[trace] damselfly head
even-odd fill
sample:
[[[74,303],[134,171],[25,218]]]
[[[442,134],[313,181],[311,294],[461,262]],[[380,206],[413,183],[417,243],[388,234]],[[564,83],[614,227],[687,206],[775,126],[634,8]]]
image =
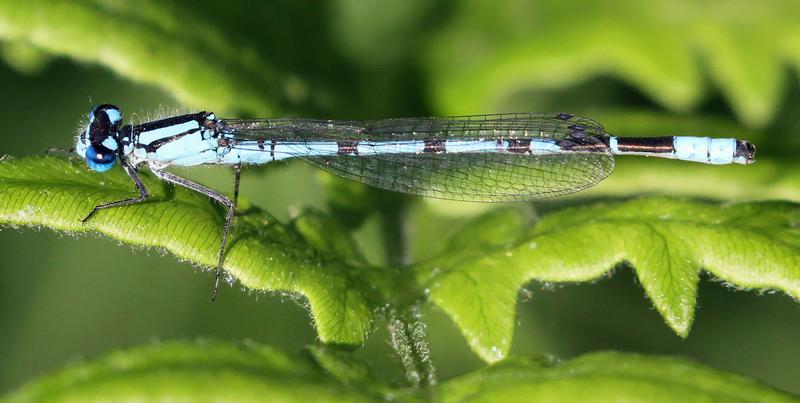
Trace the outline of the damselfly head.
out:
[[[104,172],[110,170],[116,162],[116,155],[120,146],[118,138],[119,131],[123,116],[118,106],[107,104],[97,105],[89,114],[88,122],[84,130],[79,134],[75,150],[77,154],[84,158],[91,169],[100,172]]]
[[[736,149],[734,157],[734,162],[741,164],[751,164],[755,162],[755,154],[756,150],[754,145],[750,142],[741,140],[736,140]]]

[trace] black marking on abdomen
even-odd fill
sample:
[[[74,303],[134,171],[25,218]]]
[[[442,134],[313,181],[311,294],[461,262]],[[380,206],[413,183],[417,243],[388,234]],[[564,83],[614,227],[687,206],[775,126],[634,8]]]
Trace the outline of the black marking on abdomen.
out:
[[[350,155],[348,154],[358,155],[358,141],[341,141],[336,143],[338,148],[337,153],[340,155]]]
[[[620,152],[635,152],[658,153],[674,153],[674,142],[672,136],[662,136],[660,137],[647,137],[643,138],[631,137],[617,137],[617,147]]]
[[[424,143],[423,153],[430,153],[435,154],[442,153],[446,152],[445,142],[438,140],[426,140]]]
[[[531,152],[530,148],[531,140],[529,139],[508,139],[508,146],[507,150],[512,153],[523,154]]]
[[[609,150],[608,137],[583,136],[585,137],[572,137],[565,139],[556,140],[556,145],[564,151],[577,152],[606,152]]]

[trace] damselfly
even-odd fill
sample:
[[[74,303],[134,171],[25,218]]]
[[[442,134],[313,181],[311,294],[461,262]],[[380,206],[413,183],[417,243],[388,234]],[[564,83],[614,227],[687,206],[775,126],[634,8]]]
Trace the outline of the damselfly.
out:
[[[616,155],[642,155],[713,164],[754,163],[755,148],[751,143],[731,138],[685,137],[681,136],[637,138],[611,136],[595,121],[565,113],[516,113],[464,116],[341,121],[293,118],[257,119],[221,119],[209,112],[192,113],[135,125],[122,125],[123,115],[118,107],[104,103],[91,110],[88,123],[78,136],[75,150],[94,171],[106,172],[119,161],[138,191],[140,196],[98,204],[82,221],[88,221],[98,210],[144,202],[150,195],[137,174],[137,166],[146,165],[160,179],[204,194],[227,207],[212,299],[216,298],[228,236],[235,211],[235,202],[218,192],[164,170],[168,166],[191,166],[205,164],[227,164],[237,167],[234,194],[238,194],[240,166],[244,164],[259,164],[291,158],[299,158],[337,175],[380,188],[429,197],[464,201],[506,202],[542,199],[569,194],[591,187],[607,177],[614,168]]]

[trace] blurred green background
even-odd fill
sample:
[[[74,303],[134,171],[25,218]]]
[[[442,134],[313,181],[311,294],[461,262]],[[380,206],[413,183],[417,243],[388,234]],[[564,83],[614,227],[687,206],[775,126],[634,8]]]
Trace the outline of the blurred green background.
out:
[[[18,156],[40,154],[50,146],[71,147],[77,125],[95,103],[116,103],[134,121],[156,111],[207,109],[230,116],[283,115],[337,118],[365,118],[514,111],[569,111],[594,117],[613,133],[623,135],[706,135],[747,138],[758,144],[757,164],[749,167],[715,167],[633,158],[621,160],[613,177],[588,193],[546,204],[547,209],[589,198],[657,192],[723,200],[766,199],[800,200],[796,152],[800,151],[800,138],[794,119],[800,109],[797,73],[800,62],[800,5],[794,2],[589,1],[483,1],[371,0],[247,2],[179,1],[130,3],[110,1],[10,2],[0,5],[2,122],[0,153]],[[2,228],[0,235],[0,313],[4,326],[0,336],[0,392],[67,363],[117,348],[159,340],[212,336],[227,339],[253,339],[293,351],[316,340],[309,316],[292,296],[249,293],[236,285],[224,288],[216,304],[208,304],[212,275],[154,251],[136,250],[105,238],[56,234],[48,230]],[[530,284],[519,305],[514,354],[550,354],[565,358],[601,349],[683,355],[715,367],[740,372],[800,394],[800,310],[788,296],[735,291],[706,276],[701,281],[698,313],[689,339],[680,339],[662,322],[629,270],[619,269],[607,278],[590,284],[563,286]],[[328,209],[327,178],[299,161],[245,170],[242,196],[284,220],[304,205]],[[412,199],[407,230],[413,257],[420,260],[439,252],[442,238],[488,206]],[[433,360],[442,378],[482,366],[449,319],[435,309],[425,309]],[[399,380],[403,377],[389,347],[385,323],[379,322],[365,347],[357,353],[380,375]],[[365,253],[376,264],[384,259],[380,222],[373,215],[354,230]],[[226,169],[203,168],[183,173],[223,191],[231,191],[232,177]]]

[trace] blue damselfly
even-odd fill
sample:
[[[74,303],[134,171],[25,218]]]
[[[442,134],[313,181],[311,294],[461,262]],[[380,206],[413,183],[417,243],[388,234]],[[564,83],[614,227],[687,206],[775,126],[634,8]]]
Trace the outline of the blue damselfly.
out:
[[[218,192],[164,170],[167,166],[192,166],[204,164],[227,164],[237,167],[234,194],[238,194],[240,167],[245,164],[259,164],[291,158],[299,158],[337,175],[384,189],[435,198],[483,202],[509,202],[541,199],[570,194],[593,186],[608,176],[615,167],[615,155],[643,155],[712,164],[749,164],[754,162],[755,148],[751,143],[731,138],[688,137],[682,136],[636,138],[611,136],[595,121],[565,113],[513,113],[464,116],[341,121],[293,118],[251,119],[221,119],[209,112],[185,114],[136,125],[122,125],[123,115],[118,107],[104,103],[91,110],[88,123],[78,136],[75,150],[94,171],[103,172],[112,168],[118,160],[138,190],[139,196],[97,205],[82,221],[88,221],[98,210],[144,202],[150,195],[137,174],[137,166],[146,165],[160,179],[201,193],[225,205],[227,209],[212,299],[217,295],[228,236],[235,213],[235,202]]]

